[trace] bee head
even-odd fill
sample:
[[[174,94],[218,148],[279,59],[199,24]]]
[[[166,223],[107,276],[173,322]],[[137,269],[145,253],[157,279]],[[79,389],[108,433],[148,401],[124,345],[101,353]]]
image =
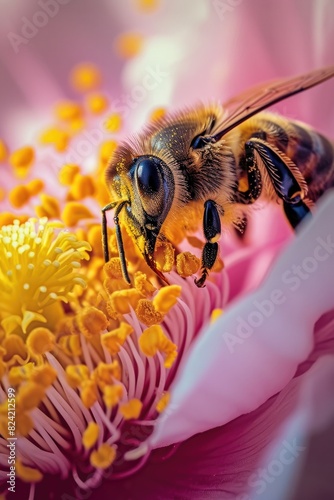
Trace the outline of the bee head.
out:
[[[163,223],[172,205],[174,194],[174,180],[173,175],[170,169],[164,161],[156,156],[150,155],[143,155],[133,159],[132,163],[127,174],[131,187],[129,191],[130,202],[126,207],[126,218],[134,236],[145,243],[140,246],[146,260],[151,260],[154,252],[156,241]]]

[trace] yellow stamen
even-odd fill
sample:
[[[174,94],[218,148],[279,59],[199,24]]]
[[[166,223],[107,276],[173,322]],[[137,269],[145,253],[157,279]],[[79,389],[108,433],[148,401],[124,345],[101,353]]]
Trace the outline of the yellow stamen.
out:
[[[0,139],[0,163],[2,163],[6,161],[8,156],[8,150],[7,146],[4,141]]]
[[[176,262],[176,269],[178,274],[182,277],[188,277],[193,275],[199,270],[201,263],[199,258],[189,252],[184,252],[177,255]]]
[[[58,120],[69,121],[76,119],[81,117],[83,111],[81,107],[78,103],[71,101],[64,101],[56,104],[55,109],[55,115]]]
[[[119,352],[120,348],[124,343],[126,339],[133,331],[133,327],[127,323],[121,322],[120,326],[112,331],[106,333],[101,336],[101,342],[103,346],[107,348],[109,352],[113,355],[117,354]]]
[[[116,40],[115,45],[115,50],[117,54],[121,57],[126,59],[135,57],[140,53],[143,47],[143,42],[144,40],[142,35],[137,33],[124,33],[119,36]]]
[[[104,390],[106,386],[111,385],[117,380],[121,380],[121,368],[119,364],[118,360],[114,360],[114,361],[110,363],[106,363],[100,362],[94,371],[92,375],[91,379],[96,382],[100,389]]]
[[[24,381],[29,380],[30,376],[34,369],[34,364],[31,362],[21,366],[14,366],[10,369],[9,374],[9,382],[11,386],[17,386]]]
[[[177,299],[180,295],[182,290],[180,285],[171,285],[170,286],[166,286],[160,289],[153,299],[153,305],[158,312],[164,315],[177,303]]]
[[[97,93],[95,94],[88,95],[86,100],[87,106],[90,112],[94,114],[98,114],[102,113],[107,109],[109,104],[108,99],[105,95]]]
[[[106,386],[103,390],[103,395],[104,393],[103,399],[107,407],[107,408],[111,408],[117,405],[122,397],[124,392],[122,386],[118,384],[117,384],[110,386]]]
[[[42,474],[39,470],[26,466],[22,464],[21,460],[17,459],[16,462],[16,466],[15,468],[18,478],[25,482],[30,483],[34,483],[39,482],[43,479],[43,475]]]
[[[29,216],[25,215],[21,214],[23,215],[18,216],[9,212],[2,212],[0,215],[0,228],[3,226],[5,226],[13,224],[14,220],[18,220],[22,223],[27,221],[29,218]]]
[[[102,77],[100,71],[94,64],[88,63],[83,63],[74,67],[71,73],[70,78],[71,83],[74,89],[80,92],[85,92],[96,89],[101,85]]]
[[[174,262],[174,256],[175,250],[171,243],[158,241],[155,248],[154,258],[156,262],[158,269],[164,273],[170,272],[173,268]]]
[[[101,234],[101,226],[99,225],[94,225],[89,228],[87,236],[87,240],[91,246],[95,255],[99,257],[103,257],[102,241]]]
[[[35,158],[35,153],[33,148],[29,146],[25,146],[15,151],[10,155],[9,160],[10,165],[14,168],[14,171],[17,176],[21,178],[25,177],[33,163]]]
[[[151,297],[156,290],[156,289],[148,279],[147,280],[146,274],[143,273],[139,271],[135,273],[134,284],[136,290],[141,294],[146,297]]]
[[[84,380],[89,380],[89,370],[87,366],[82,364],[83,365],[68,365],[66,368],[66,373],[67,379],[69,383],[72,387],[80,387]]]
[[[106,329],[108,325],[108,321],[104,313],[95,307],[91,306],[83,309],[79,312],[76,318],[77,323],[80,331],[84,334],[87,339],[95,335],[99,335],[102,331]]]
[[[163,315],[155,309],[154,305],[150,300],[146,299],[140,299],[135,311],[138,318],[141,322],[148,326],[150,326],[159,323],[163,320]]]
[[[177,347],[166,335],[162,329],[160,325],[152,325],[143,332],[139,339],[139,346],[143,353],[147,356],[154,356],[158,351],[163,352],[166,356],[165,362],[164,364],[166,368],[170,368],[175,360],[177,355]]]
[[[73,182],[76,175],[80,173],[80,168],[78,165],[72,164],[65,164],[61,169],[58,176],[59,182],[63,185],[70,186]]]
[[[62,337],[61,337],[58,342],[58,346],[62,349],[64,353],[71,357],[77,356],[81,356],[82,352],[82,350],[79,336],[77,335],[66,335]]]
[[[32,330],[28,336],[26,344],[29,351],[31,355],[35,356],[40,356],[50,351],[54,347],[55,343],[54,336],[49,329],[43,327],[39,327]]]
[[[18,360],[27,361],[28,359],[28,352],[25,344],[22,338],[18,335],[12,333],[12,334],[7,337],[3,340],[2,345],[6,352],[4,359],[5,361],[9,361],[13,358]]]
[[[10,191],[9,196],[9,200],[11,204],[14,208],[20,208],[26,204],[30,199],[30,194],[29,190],[26,186],[22,185],[17,185],[19,186],[16,186]]]
[[[100,147],[99,156],[103,164],[105,164],[110,161],[110,159],[113,153],[117,147],[117,142],[113,140],[109,140],[102,143]]]
[[[29,381],[25,384],[20,386],[18,393],[17,400],[19,408],[25,411],[31,410],[39,406],[45,395],[45,388],[41,385],[31,381]]]
[[[82,438],[82,443],[86,450],[90,449],[92,447],[96,444],[99,434],[99,428],[98,424],[94,422],[90,422],[84,432]]]
[[[120,406],[120,412],[123,416],[125,420],[136,419],[138,418],[142,409],[143,404],[139,399],[135,398],[134,398],[125,403]]]
[[[111,309],[123,315],[131,312],[131,307],[135,309],[139,301],[143,296],[136,290],[132,288],[132,289],[116,291],[111,294],[110,299],[110,303]]]
[[[40,137],[40,141],[42,145],[53,145],[57,152],[62,152],[66,150],[68,146],[69,140],[70,138],[68,133],[64,130],[59,127],[52,127],[45,129],[42,133]]]
[[[165,116],[166,114],[166,109],[161,107],[159,108],[155,108],[151,113],[149,119],[150,121],[154,121],[159,120]]]
[[[30,196],[34,196],[40,193],[44,188],[44,182],[40,179],[33,179],[33,180],[29,182],[26,186],[30,194]]]
[[[211,314],[210,321],[211,325],[213,323],[222,315],[223,311],[222,309],[216,308],[218,309],[214,309]]]
[[[164,392],[158,402],[156,406],[156,410],[160,413],[161,413],[164,411],[168,404],[170,400],[170,393],[168,392]]]
[[[91,381],[92,380],[88,380],[83,382],[82,383],[81,394],[80,394],[83,404],[88,408],[92,407],[93,405],[97,400],[97,388],[95,382]]]
[[[24,437],[29,435],[28,434],[32,431],[34,425],[32,420],[30,416],[26,413],[25,412],[20,410],[20,412],[17,412],[16,417],[16,422],[17,434]]]
[[[31,373],[30,376],[30,380],[40,385],[45,388],[47,388],[53,384],[57,377],[57,373],[56,369],[51,366],[52,365],[45,365],[39,366],[34,369]]]
[[[52,196],[43,193],[40,195],[41,205],[36,206],[35,209],[36,215],[40,218],[45,217],[50,218],[54,218],[56,219],[60,217],[60,207],[58,199]]]
[[[105,469],[109,467],[114,461],[116,457],[116,448],[106,443],[100,446],[97,450],[92,452],[90,456],[90,462],[92,466],[98,469]]]
[[[70,190],[70,194],[74,200],[80,200],[84,198],[89,196],[93,196],[95,191],[95,187],[93,179],[90,175],[77,174],[74,179]]]
[[[61,215],[61,217],[64,222],[66,226],[71,227],[75,226],[80,220],[89,219],[95,218],[91,212],[86,206],[81,203],[72,201],[74,202],[68,202],[65,207]]]
[[[104,126],[107,132],[114,133],[119,132],[122,126],[122,120],[121,116],[117,113],[112,113],[106,120],[104,124]]]

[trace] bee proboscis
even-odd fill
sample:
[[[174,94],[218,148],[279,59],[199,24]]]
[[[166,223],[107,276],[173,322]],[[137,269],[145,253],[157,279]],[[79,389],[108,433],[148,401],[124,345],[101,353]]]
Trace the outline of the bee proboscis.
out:
[[[163,281],[167,282],[163,273],[158,270],[154,258],[154,250],[158,240],[175,242],[175,234],[180,241],[193,227],[193,216],[198,221],[202,220],[205,242],[202,252],[201,276],[194,280],[197,286],[202,287],[218,256],[218,243],[221,233],[221,224],[233,224],[242,230],[249,207],[259,199],[280,202],[290,225],[294,228],[311,212],[312,206],[326,190],[334,185],[334,145],[325,137],[306,125],[262,110],[282,100],[312,87],[334,76],[334,65],[289,79],[280,80],[259,86],[241,94],[222,105],[200,106],[163,117],[153,122],[135,139],[122,144],[117,148],[106,170],[107,184],[112,194],[112,202],[102,209],[103,244],[105,260],[109,260],[106,211],[114,209],[114,218],[118,248],[124,278],[130,284],[130,279],[127,270],[119,215],[149,266]]]

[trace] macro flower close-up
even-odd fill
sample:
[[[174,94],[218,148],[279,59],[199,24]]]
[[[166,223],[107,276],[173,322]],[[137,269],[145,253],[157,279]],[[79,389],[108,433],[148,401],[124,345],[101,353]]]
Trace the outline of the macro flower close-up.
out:
[[[45,499],[114,498],[118,500],[216,499],[257,500],[331,500],[334,496],[334,292],[334,125],[333,78],[334,6],[330,0],[182,0],[98,0],[19,0],[0,4],[0,78],[1,84],[0,171],[0,498]]]

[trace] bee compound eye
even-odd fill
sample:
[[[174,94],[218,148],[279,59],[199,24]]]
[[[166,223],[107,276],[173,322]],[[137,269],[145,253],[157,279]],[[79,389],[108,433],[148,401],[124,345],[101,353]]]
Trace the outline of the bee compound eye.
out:
[[[136,178],[137,176],[138,187],[142,194],[148,195],[152,195],[156,194],[160,191],[162,184],[162,178],[161,173],[158,162],[154,159],[147,158],[139,160],[136,166]]]

